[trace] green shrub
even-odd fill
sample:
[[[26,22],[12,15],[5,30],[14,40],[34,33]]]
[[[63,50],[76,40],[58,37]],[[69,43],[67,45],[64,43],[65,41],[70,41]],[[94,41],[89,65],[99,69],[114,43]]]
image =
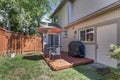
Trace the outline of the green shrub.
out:
[[[111,45],[110,46],[110,54],[109,52],[110,57],[115,59],[120,60],[120,46],[118,45],[113,44]],[[120,62],[117,66],[119,67],[116,69],[111,69],[112,73],[113,71],[112,75],[109,76],[110,80],[120,80]]]
[[[120,60],[120,46],[113,44],[110,46],[110,54],[111,58],[118,59],[116,60]]]

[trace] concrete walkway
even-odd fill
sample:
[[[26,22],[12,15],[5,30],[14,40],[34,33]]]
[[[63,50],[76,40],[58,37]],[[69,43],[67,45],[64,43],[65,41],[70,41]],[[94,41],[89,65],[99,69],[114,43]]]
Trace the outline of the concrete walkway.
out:
[[[106,74],[111,72],[109,68],[108,67],[108,66],[98,63],[93,63],[88,65],[94,68],[98,71],[103,74]]]

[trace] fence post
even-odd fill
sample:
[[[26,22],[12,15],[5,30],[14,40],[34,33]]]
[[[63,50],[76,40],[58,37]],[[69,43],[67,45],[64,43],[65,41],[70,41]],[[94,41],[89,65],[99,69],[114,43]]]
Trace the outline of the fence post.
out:
[[[36,53],[36,36],[34,34],[34,39],[35,45],[34,43],[35,50],[34,50]]]
[[[4,30],[4,55],[6,52],[6,47],[5,49],[6,45],[6,30]]]
[[[21,50],[20,48],[21,51],[21,55],[22,53],[22,33],[20,33],[20,40]]]

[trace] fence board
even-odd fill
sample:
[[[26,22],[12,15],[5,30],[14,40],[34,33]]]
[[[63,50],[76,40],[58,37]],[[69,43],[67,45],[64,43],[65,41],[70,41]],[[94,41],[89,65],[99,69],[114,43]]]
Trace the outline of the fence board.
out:
[[[16,53],[20,53],[21,54],[25,52],[29,52],[42,51],[42,37],[40,36],[25,36],[24,34],[20,33],[8,32],[7,30],[0,28],[0,55],[2,55],[4,53],[12,51]]]

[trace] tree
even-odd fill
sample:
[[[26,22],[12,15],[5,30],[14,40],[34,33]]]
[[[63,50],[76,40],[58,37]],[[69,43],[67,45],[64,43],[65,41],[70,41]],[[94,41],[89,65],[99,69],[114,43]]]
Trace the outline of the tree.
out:
[[[42,16],[48,12],[50,12],[51,8],[49,2],[49,0],[0,0],[0,7],[1,13],[4,17],[4,19],[6,22],[7,29],[8,27],[11,31],[15,31],[19,32],[22,31],[23,27],[25,30],[25,32],[29,32],[29,29],[33,29],[34,27],[34,31],[39,25],[39,23],[42,18]]]

